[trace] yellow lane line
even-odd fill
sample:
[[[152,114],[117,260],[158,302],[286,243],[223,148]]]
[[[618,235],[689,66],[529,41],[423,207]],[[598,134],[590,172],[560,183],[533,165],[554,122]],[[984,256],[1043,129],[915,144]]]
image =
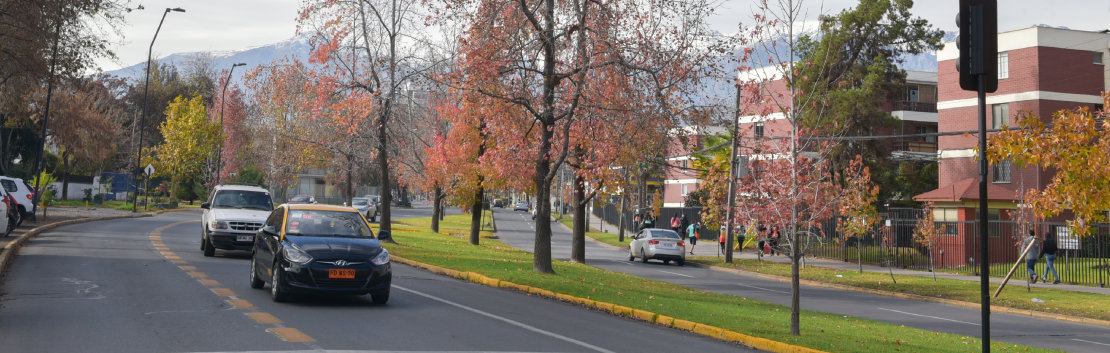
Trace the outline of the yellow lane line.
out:
[[[189,262],[182,260],[172,260],[171,262],[175,264],[186,264]]]
[[[197,270],[195,266],[179,266],[180,269],[187,271],[195,271]]]
[[[163,255],[167,255],[167,256],[171,255],[175,255],[175,253],[168,251],[162,251],[161,254]]]
[[[188,272],[188,276],[189,275],[194,278],[208,278],[208,275],[204,273],[200,272]]]
[[[161,240],[161,236],[150,235],[152,236],[148,237],[153,240]],[[159,233],[160,235],[160,230],[157,230]]]
[[[291,342],[314,342],[316,341],[302,332],[294,328],[284,327],[268,328],[267,331],[272,333],[276,335],[280,338],[286,341]]]
[[[158,251],[169,251],[170,249],[166,247],[156,247],[154,248]]]
[[[244,313],[256,321],[256,322],[266,324],[280,324],[284,322],[268,313],[260,312],[252,312],[250,313]]]
[[[210,286],[217,286],[222,285],[217,281],[209,279],[199,279],[201,280],[197,280],[203,285]]]
[[[253,304],[246,300],[240,299],[230,299],[225,301],[234,307],[234,308],[239,309],[253,309],[257,308]]]
[[[214,293],[220,296],[230,297],[233,296],[237,296],[237,294],[231,290],[227,288],[211,288],[210,290]]]
[[[178,256],[166,256],[167,259],[174,260],[180,260],[180,257]]]

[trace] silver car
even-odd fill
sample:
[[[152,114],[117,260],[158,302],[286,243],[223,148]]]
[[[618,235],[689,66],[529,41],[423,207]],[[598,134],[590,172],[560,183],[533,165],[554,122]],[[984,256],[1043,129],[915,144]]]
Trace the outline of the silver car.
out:
[[[670,230],[658,229],[644,229],[632,237],[632,241],[629,245],[629,261],[635,261],[638,256],[643,263],[647,263],[649,259],[656,259],[661,260],[666,264],[675,261],[679,267],[684,265],[686,253],[685,248],[685,243],[678,233]]]
[[[352,207],[360,211],[370,222],[374,222],[378,214],[378,210],[377,203],[370,198],[352,198]]]
[[[528,202],[524,201],[520,201],[515,204],[514,208],[514,212],[520,210],[527,211],[529,210],[529,206]]]

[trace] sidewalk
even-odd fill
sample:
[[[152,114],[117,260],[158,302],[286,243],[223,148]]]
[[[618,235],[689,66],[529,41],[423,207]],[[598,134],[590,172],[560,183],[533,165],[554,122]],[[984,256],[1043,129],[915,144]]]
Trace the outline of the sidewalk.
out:
[[[857,263],[818,258],[806,257],[803,263],[807,266],[815,266],[847,271],[860,271]],[[886,274],[892,273],[897,276],[916,276],[933,278],[933,273],[924,271],[874,266],[865,264],[862,271]],[[1082,285],[1060,284],[1055,285],[1039,282],[1031,286],[1038,288],[1047,288],[1110,295],[1110,288],[1102,288]],[[590,226],[599,230],[614,234],[618,232],[618,227],[606,223],[598,217],[591,215],[590,220]],[[980,277],[966,275],[938,272],[935,278],[943,278],[978,282]],[[745,259],[758,259],[753,249],[748,249],[739,253],[734,253],[734,258]],[[780,263],[790,263],[789,259],[785,256],[764,256],[762,260]],[[1015,278],[1010,280],[1007,286],[1026,286],[1024,278]],[[1003,278],[992,277],[988,279],[993,283],[1001,283]],[[626,235],[630,232],[626,228]]]

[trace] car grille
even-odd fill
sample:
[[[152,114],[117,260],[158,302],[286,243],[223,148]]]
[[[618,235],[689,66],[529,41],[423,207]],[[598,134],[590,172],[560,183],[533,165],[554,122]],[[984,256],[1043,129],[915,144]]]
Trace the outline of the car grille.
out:
[[[365,279],[338,279],[340,280],[332,279],[315,279],[316,285],[322,288],[361,288],[365,285],[366,281]]]
[[[257,222],[239,222],[231,221],[233,222],[228,222],[231,229],[239,231],[256,231],[262,227],[263,223]]]

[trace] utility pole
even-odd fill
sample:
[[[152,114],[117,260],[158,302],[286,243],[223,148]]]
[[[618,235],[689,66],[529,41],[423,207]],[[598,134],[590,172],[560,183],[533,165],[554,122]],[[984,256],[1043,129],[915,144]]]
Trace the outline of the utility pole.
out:
[[[730,168],[728,177],[729,183],[727,215],[726,218],[726,238],[724,255],[726,263],[733,263],[734,231],[735,227],[733,223],[735,213],[734,209],[736,196],[736,178],[739,158],[738,153],[738,142],[740,137],[739,126],[739,119],[741,112],[740,106],[741,102],[741,91],[742,87],[738,78],[736,86],[736,100],[735,104],[736,113],[734,117],[733,132],[733,137],[731,143]]]

